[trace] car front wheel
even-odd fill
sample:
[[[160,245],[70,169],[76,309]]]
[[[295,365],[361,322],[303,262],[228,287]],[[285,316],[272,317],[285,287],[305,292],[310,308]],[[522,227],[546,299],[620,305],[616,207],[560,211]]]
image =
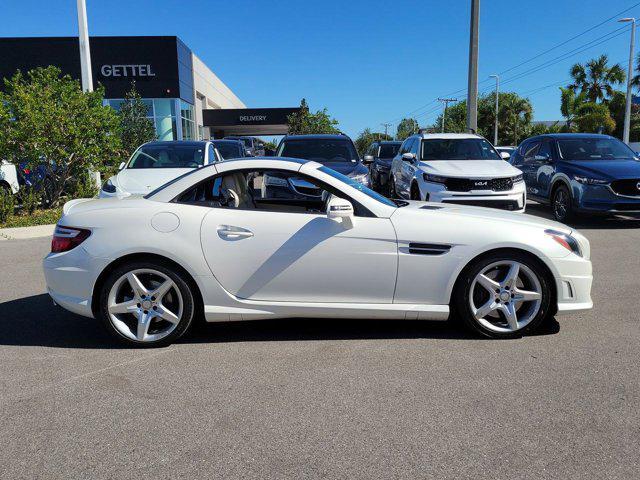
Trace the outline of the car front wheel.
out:
[[[564,185],[560,185],[554,190],[551,201],[551,205],[554,216],[556,220],[563,223],[571,220],[574,215],[572,204],[571,194],[568,188]]]
[[[452,299],[451,309],[457,313],[468,327],[482,335],[494,338],[514,338],[534,331],[552,315],[551,303],[552,297],[552,286],[543,268],[537,260],[524,253],[516,252],[498,252],[477,259],[464,270],[456,285]]]
[[[188,283],[182,274],[161,262],[137,262],[118,267],[111,273],[103,284],[100,293],[98,315],[112,334],[119,340],[127,344],[142,347],[155,347],[169,345],[183,335],[191,325],[194,315],[194,296]]]

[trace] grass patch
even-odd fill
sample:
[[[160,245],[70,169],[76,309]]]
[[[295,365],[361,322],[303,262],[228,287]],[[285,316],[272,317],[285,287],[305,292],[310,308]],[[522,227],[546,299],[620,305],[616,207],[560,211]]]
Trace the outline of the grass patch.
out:
[[[55,224],[60,218],[62,214],[62,208],[52,208],[54,209],[36,210],[32,215],[22,214],[15,214],[10,216],[5,223],[0,223],[0,228],[8,228]]]

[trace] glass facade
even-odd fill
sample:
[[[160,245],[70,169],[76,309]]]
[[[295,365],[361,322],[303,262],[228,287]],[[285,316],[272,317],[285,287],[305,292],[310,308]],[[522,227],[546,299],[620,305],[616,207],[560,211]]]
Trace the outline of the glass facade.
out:
[[[147,117],[154,123],[158,140],[179,140],[178,126],[177,122],[180,121],[182,128],[182,139],[186,140],[190,140],[194,138],[194,107],[186,102],[177,99],[165,98],[159,99],[142,99],[147,107]],[[119,111],[125,99],[106,99],[104,103]],[[176,114],[176,105],[180,104],[180,119]]]

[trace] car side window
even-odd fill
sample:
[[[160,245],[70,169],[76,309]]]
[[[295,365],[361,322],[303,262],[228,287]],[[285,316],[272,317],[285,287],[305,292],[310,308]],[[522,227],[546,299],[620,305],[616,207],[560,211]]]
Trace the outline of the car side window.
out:
[[[546,140],[541,143],[537,153],[535,154],[538,155],[545,156],[551,160],[553,159],[552,148],[551,142],[547,140]]]
[[[412,140],[413,139],[409,138],[405,140],[401,146],[399,153],[399,155],[401,155],[408,152],[409,150],[409,146]]]
[[[326,213],[326,204],[331,195],[343,197],[353,203],[355,216],[372,216],[369,210],[334,188],[308,176],[287,170],[251,169],[253,170],[239,170],[215,175],[193,186],[178,196],[174,202],[216,208],[247,210],[256,210],[276,212],[321,214]]]
[[[538,151],[540,146],[540,142],[534,141],[526,145],[524,149],[523,156],[523,160],[524,162],[533,161]]]
[[[420,139],[414,139],[413,143],[412,143],[410,152],[413,153],[418,159],[418,154],[420,143]]]

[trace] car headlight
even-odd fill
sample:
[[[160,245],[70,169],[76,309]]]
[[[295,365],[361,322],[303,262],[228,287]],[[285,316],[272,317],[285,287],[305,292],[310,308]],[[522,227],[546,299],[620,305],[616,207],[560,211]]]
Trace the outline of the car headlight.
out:
[[[513,177],[512,178],[512,182],[515,184],[523,182],[523,176],[524,175],[520,174]]]
[[[286,179],[281,177],[269,176],[265,175],[264,177],[264,181],[266,186],[287,187],[288,187],[288,183]]]
[[[545,234],[549,235],[552,239],[571,252],[581,257],[583,256],[582,251],[579,244],[577,240],[569,234],[550,229],[545,230]]]
[[[116,193],[116,186],[113,184],[111,179],[108,179],[102,186],[102,190],[107,193]]]
[[[424,181],[434,183],[444,184],[446,182],[447,178],[442,176],[425,173],[423,173],[423,177]]]
[[[591,185],[606,185],[610,183],[609,180],[592,178],[580,176],[575,175],[577,176],[574,176],[575,180],[582,184]]]
[[[370,183],[369,182],[368,174],[362,174],[358,175],[354,175],[349,177],[355,181],[355,182],[360,183],[366,186]]]

